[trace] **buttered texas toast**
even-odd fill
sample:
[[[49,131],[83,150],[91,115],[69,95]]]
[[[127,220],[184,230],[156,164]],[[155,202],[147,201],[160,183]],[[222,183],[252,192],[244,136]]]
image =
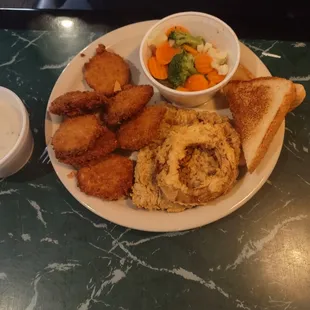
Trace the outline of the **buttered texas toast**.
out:
[[[295,107],[301,103],[304,97],[302,85],[294,83],[286,79],[274,77],[263,77],[246,81],[232,81],[224,88],[224,92],[228,100],[230,109],[234,119],[236,127],[239,132],[241,137],[243,150],[248,169],[251,173],[255,170],[265,154],[272,140],[285,117],[291,107]]]

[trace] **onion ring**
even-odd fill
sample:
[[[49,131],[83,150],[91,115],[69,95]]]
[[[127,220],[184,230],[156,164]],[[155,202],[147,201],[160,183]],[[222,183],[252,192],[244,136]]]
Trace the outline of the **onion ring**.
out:
[[[197,124],[189,126],[180,126],[177,131],[172,131],[166,139],[164,143],[159,147],[156,159],[157,175],[156,179],[159,187],[167,199],[175,203],[187,205],[196,205],[210,201],[226,193],[233,187],[238,175],[238,167],[240,152],[240,142],[238,134],[232,131],[232,135],[227,136],[227,123],[213,125],[209,124]]]

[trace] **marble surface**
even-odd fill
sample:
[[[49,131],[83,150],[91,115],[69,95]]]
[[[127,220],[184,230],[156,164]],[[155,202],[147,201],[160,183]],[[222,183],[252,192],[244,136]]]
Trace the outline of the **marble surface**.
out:
[[[47,100],[57,77],[73,56],[102,33],[76,33],[68,31],[60,33],[44,31],[20,31],[0,30],[0,85],[10,88],[22,98],[30,114],[31,127],[35,140],[35,150],[29,163],[21,172],[12,177],[0,180],[0,309],[25,310],[74,309],[82,310],[111,309],[126,310],[149,309],[216,309],[277,310],[310,309],[310,161],[309,157],[310,117],[309,94],[304,104],[287,116],[285,142],[279,161],[270,178],[257,195],[244,206],[226,218],[202,228],[184,232],[160,234],[145,233],[120,227],[101,219],[84,208],[67,192],[57,178],[51,166],[39,163],[39,157],[44,149],[44,117]],[[274,75],[282,76],[304,84],[310,95],[310,43],[255,40],[246,42],[246,44],[260,57]]]

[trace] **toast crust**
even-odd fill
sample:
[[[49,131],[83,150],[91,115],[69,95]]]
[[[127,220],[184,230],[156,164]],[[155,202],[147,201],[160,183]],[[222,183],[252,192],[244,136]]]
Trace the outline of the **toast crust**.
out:
[[[300,84],[296,83],[294,84],[295,86],[296,97],[295,99],[291,104],[289,111],[290,112],[300,105],[304,100],[306,96],[306,92],[304,86]]]
[[[257,150],[256,155],[252,161],[248,166],[249,173],[253,173],[265,155],[274,137],[282,123],[291,106],[292,101],[295,99],[295,89],[293,84],[292,84],[290,93],[288,93],[285,97],[283,102],[278,110],[276,115],[275,117],[269,126],[261,143],[258,149]]]

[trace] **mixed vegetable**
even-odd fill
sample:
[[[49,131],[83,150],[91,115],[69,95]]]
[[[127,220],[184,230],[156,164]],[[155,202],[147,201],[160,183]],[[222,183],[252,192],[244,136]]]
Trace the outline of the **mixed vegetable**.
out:
[[[227,52],[218,51],[211,43],[205,41],[203,37],[191,35],[187,29],[182,26],[175,26],[170,28],[164,33],[160,33],[149,41],[149,46],[152,47],[152,55],[148,61],[148,67],[150,72],[153,77],[163,84],[171,88],[181,91],[197,91],[209,88],[217,84],[223,80],[228,72],[227,57]]]

